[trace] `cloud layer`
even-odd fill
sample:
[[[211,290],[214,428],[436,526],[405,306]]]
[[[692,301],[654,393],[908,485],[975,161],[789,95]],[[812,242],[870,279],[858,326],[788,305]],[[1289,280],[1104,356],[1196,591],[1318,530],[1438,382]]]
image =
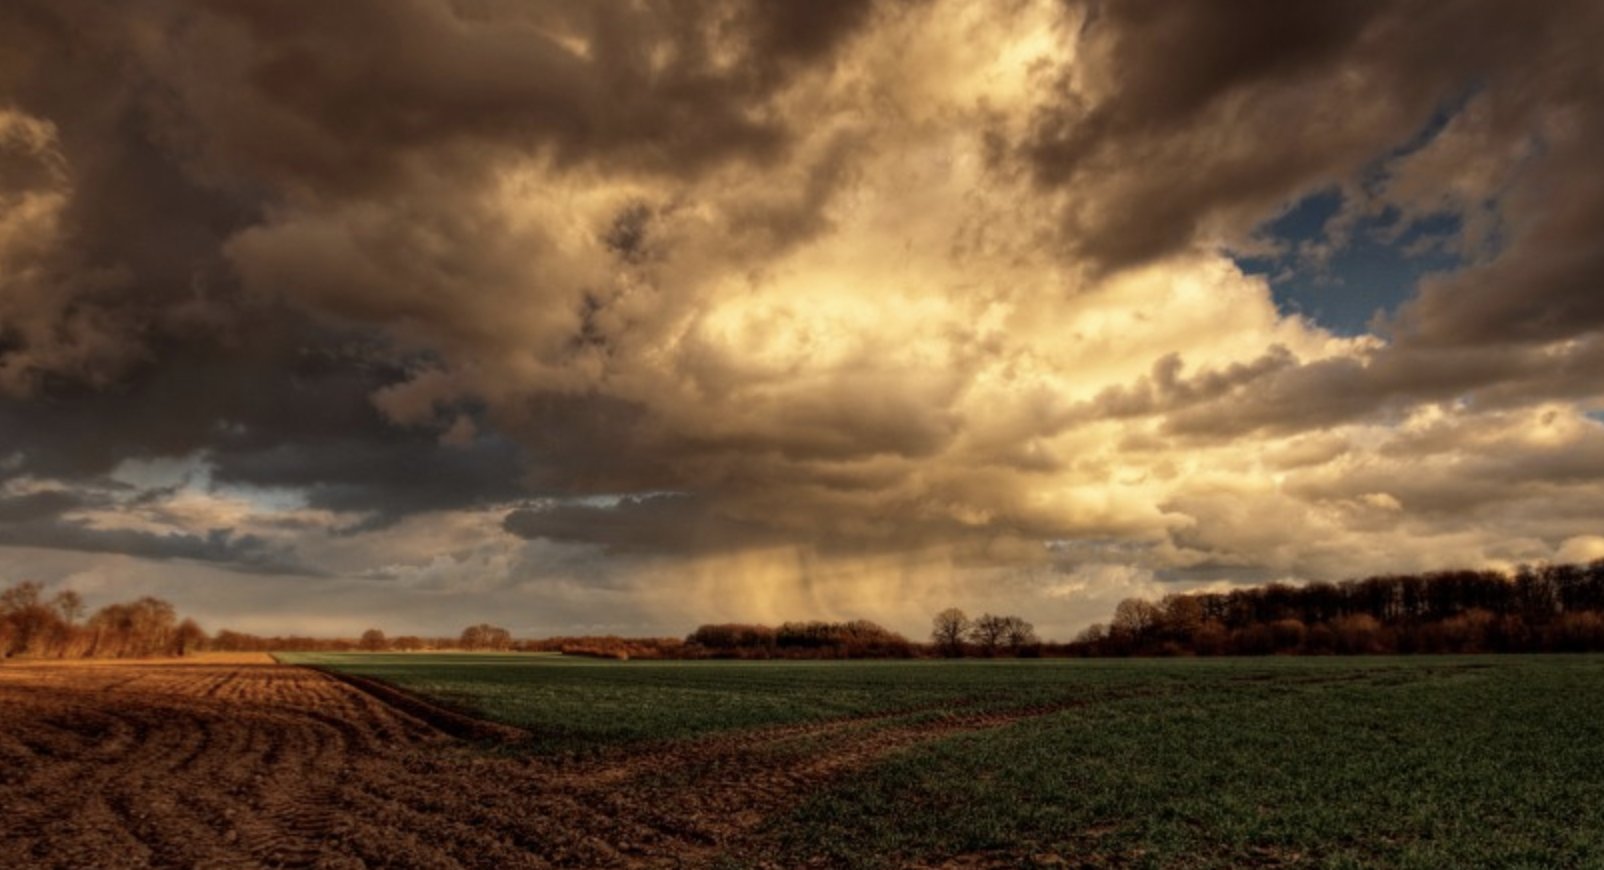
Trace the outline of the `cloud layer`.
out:
[[[345,631],[378,614],[420,631],[517,609],[527,630],[680,631],[701,619],[869,616],[915,632],[943,605],[1029,610],[1049,633],[1072,632],[1124,594],[1191,585],[1540,560],[1589,551],[1604,500],[1604,391],[1595,374],[1604,358],[1604,185],[1591,168],[1604,137],[1603,11],[1583,0],[1514,11],[1507,3],[1231,3],[883,2],[563,3],[444,2],[120,4],[9,3],[0,19],[0,538],[18,571],[110,590],[122,584],[193,601],[217,621],[290,630],[312,610]],[[1342,205],[1300,255],[1317,262],[1365,231],[1399,247],[1431,226],[1430,246],[1456,258],[1355,338],[1276,308],[1268,284],[1233,260],[1277,246],[1263,227],[1307,196],[1336,194]],[[306,605],[263,608],[287,589]]]

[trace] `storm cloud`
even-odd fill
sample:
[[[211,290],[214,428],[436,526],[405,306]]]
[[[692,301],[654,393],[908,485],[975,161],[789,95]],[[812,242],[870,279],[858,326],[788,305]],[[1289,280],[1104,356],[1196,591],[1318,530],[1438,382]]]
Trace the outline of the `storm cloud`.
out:
[[[1604,351],[1604,183],[1592,166],[1604,140],[1604,10],[1581,0],[1518,9],[1501,2],[828,2],[110,2],[22,0],[0,8],[0,551],[51,582],[138,585],[243,617],[276,582],[335,599],[357,629],[368,606],[424,631],[439,595],[538,609],[618,631],[680,631],[682,620],[870,616],[914,632],[942,605],[1037,607],[1043,629],[1067,634],[1121,594],[1210,582],[1317,579],[1460,564],[1495,567],[1583,551],[1604,487],[1598,456]],[[1275,254],[1319,271],[1360,241],[1448,258],[1353,336],[1287,309],[1241,259]],[[1293,245],[1267,229],[1312,195],[1333,198],[1336,213]]]

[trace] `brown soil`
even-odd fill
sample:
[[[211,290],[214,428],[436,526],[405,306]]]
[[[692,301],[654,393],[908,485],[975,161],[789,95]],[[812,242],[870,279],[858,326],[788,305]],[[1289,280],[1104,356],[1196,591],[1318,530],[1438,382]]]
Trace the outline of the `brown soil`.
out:
[[[6,867],[696,867],[727,851],[744,852],[757,825],[811,790],[896,750],[956,732],[990,728],[1059,708],[1038,708],[1005,714],[913,713],[764,729],[640,749],[585,761],[550,761],[485,750],[484,739],[516,739],[516,730],[471,720],[381,685],[340,680],[318,671],[249,659],[192,663],[7,664],[0,668],[0,854]]]

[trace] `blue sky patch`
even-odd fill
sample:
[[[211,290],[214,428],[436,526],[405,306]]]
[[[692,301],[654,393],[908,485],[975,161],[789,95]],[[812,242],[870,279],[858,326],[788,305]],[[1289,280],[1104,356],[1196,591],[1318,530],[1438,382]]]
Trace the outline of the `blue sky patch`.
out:
[[[1306,255],[1308,247],[1328,242],[1327,224],[1343,210],[1344,193],[1333,186],[1305,196],[1284,213],[1260,227],[1262,240],[1276,245],[1282,253],[1272,256],[1238,256],[1235,261],[1247,273],[1265,275],[1271,282],[1275,302],[1282,312],[1300,314],[1341,335],[1364,334],[1377,314],[1390,315],[1413,296],[1420,278],[1428,273],[1460,267],[1464,261],[1443,242],[1455,239],[1461,227],[1459,217],[1445,214],[1417,220],[1400,232],[1400,215],[1390,210],[1356,219],[1344,244],[1321,263]],[[1361,173],[1362,185],[1372,191],[1385,180],[1390,162],[1429,145],[1484,87],[1478,81],[1438,107],[1414,135],[1374,161]]]
[[[1340,335],[1361,335],[1377,314],[1391,314],[1413,296],[1419,279],[1427,273],[1451,269],[1461,264],[1461,258],[1433,240],[1453,238],[1459,228],[1458,218],[1444,215],[1416,222],[1397,234],[1397,213],[1361,217],[1355,222],[1349,239],[1322,264],[1307,255],[1309,247],[1328,242],[1327,223],[1340,212],[1344,200],[1339,192],[1331,189],[1307,196],[1291,209],[1263,227],[1262,237],[1281,248],[1276,256],[1237,256],[1237,264],[1248,274],[1262,274],[1270,280],[1276,305],[1284,312],[1301,314]]]

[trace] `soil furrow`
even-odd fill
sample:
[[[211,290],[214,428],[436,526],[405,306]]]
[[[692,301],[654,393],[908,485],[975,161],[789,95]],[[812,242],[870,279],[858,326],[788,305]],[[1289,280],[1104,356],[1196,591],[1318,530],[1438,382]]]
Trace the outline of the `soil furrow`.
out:
[[[916,744],[1065,710],[1079,704],[996,712],[950,707],[898,711],[763,729],[640,748],[586,760],[549,761],[483,751],[482,741],[520,739],[523,732],[474,720],[385,686],[262,661],[258,664],[7,664],[0,672],[0,829],[0,851],[10,867],[155,866],[258,867],[701,867],[742,842],[763,820],[825,783]]]

